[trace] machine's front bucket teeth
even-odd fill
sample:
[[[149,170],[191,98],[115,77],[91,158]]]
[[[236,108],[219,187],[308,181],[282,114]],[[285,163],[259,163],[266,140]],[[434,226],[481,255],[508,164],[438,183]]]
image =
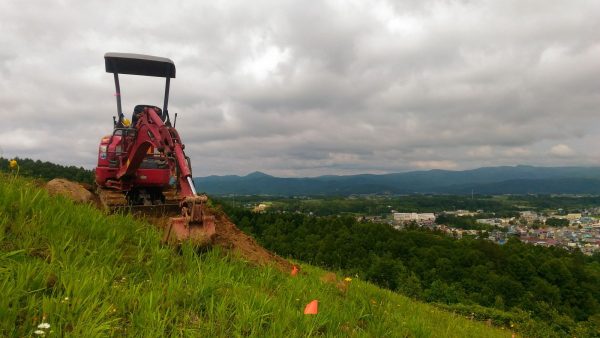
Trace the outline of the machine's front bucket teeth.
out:
[[[210,245],[216,232],[215,225],[215,217],[209,213],[206,205],[207,197],[203,195],[201,196],[187,197],[180,203],[182,216],[170,218],[164,232],[163,238],[163,242],[169,244],[178,245],[185,241],[188,241],[197,246],[206,246]]]

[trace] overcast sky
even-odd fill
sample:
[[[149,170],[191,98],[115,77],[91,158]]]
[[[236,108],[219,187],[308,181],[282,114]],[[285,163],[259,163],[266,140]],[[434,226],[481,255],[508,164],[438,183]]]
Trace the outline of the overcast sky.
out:
[[[170,113],[179,115],[177,126],[193,164],[194,175],[246,174],[256,170],[279,176],[311,176],[327,174],[381,173],[437,168],[460,169],[499,165],[600,165],[600,1],[497,0],[493,1],[214,1],[41,1],[1,0],[0,13],[0,156],[18,156],[94,168],[100,137],[111,132],[116,108],[112,75],[104,72],[104,52],[131,52],[172,58],[177,67],[177,78],[172,81]],[[142,103],[162,105],[163,82],[159,79],[122,75],[123,109],[129,116],[134,105]]]

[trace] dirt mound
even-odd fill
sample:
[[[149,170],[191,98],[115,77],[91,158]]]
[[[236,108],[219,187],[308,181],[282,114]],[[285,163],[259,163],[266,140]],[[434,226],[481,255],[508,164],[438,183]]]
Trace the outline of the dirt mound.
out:
[[[284,272],[288,273],[292,270],[293,266],[290,262],[272,253],[261,246],[250,236],[247,235],[240,230],[229,220],[227,216],[222,213],[215,213],[216,229],[216,233],[213,244],[224,248],[238,254],[243,258],[255,264],[262,265],[267,265],[272,264],[278,269]]]
[[[226,251],[238,256],[242,259],[254,264],[263,266],[272,265],[279,270],[285,273],[291,273],[294,265],[286,260],[265,249],[250,236],[241,231],[237,227],[221,210],[210,208],[205,211],[215,217],[215,234],[212,241],[212,245],[220,247]],[[166,229],[169,219],[167,216],[159,217],[145,216],[145,220],[162,229]]]
[[[67,197],[78,203],[85,203],[94,202],[94,195],[80,184],[75,182],[70,181],[66,179],[57,178],[52,180],[47,183],[45,187],[48,192],[52,195],[62,195]]]

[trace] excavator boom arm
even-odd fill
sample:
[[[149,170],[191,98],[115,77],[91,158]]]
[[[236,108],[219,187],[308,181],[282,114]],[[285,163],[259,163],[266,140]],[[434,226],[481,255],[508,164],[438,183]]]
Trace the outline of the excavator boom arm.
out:
[[[147,106],[140,114],[134,127],[133,128],[137,131],[127,147],[127,151],[128,155],[125,164],[123,164],[117,174],[117,179],[132,179],[139,168],[146,155],[149,148],[153,147],[173,161],[172,165],[176,166],[179,172],[179,179],[180,193],[182,197],[195,196],[196,194],[195,188],[192,180],[192,176],[184,150],[184,146],[175,128],[166,126],[159,116],[155,109]]]

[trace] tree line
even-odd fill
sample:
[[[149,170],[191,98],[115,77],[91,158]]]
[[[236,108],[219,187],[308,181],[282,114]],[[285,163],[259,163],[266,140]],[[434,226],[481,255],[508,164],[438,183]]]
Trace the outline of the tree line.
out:
[[[60,165],[49,162],[17,157],[16,160],[18,165],[18,171],[19,175],[40,179],[47,181],[56,178],[65,178],[73,181],[90,184],[93,184],[94,180],[94,175],[92,170],[89,170],[82,167]],[[16,171],[17,169],[11,169],[9,166],[10,159],[0,157],[0,171],[7,172]]]

